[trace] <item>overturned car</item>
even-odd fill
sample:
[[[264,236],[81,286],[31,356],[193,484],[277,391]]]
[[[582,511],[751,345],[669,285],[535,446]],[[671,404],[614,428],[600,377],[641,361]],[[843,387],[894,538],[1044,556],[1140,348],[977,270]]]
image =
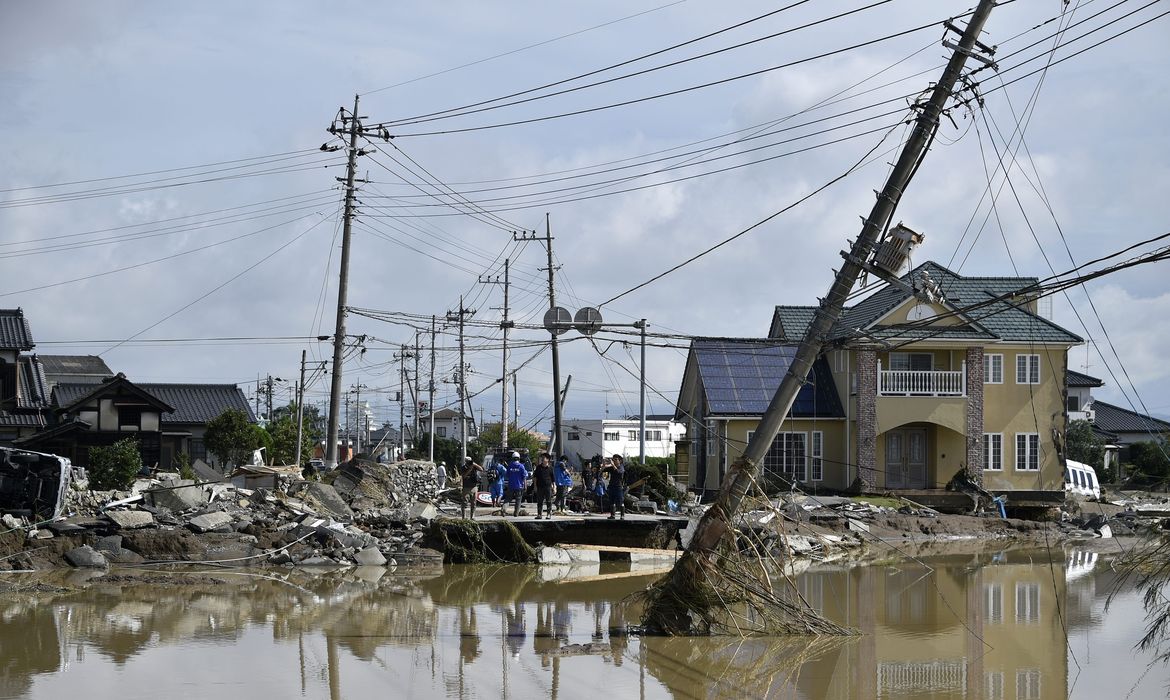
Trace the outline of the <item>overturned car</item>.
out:
[[[59,456],[11,448],[0,447],[0,512],[42,520],[56,519],[63,511],[72,471],[70,460]]]

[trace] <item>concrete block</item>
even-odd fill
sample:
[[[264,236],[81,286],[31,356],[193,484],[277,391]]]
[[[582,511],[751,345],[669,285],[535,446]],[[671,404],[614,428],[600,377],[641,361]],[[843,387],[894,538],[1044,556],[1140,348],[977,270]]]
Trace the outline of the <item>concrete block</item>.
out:
[[[104,555],[86,544],[70,551],[65,554],[66,561],[72,566],[80,568],[108,568],[108,562]]]
[[[571,564],[573,560],[568,550],[558,547],[544,546],[538,552],[538,562],[543,565],[567,565]]]
[[[151,505],[167,508],[175,512],[182,512],[201,507],[208,502],[203,487],[194,485],[188,480],[182,485],[176,488],[166,489],[157,489],[147,492],[146,497]]]
[[[120,529],[126,530],[142,528],[153,525],[155,521],[153,515],[147,511],[107,511],[104,515]]]
[[[232,516],[223,512],[212,512],[192,518],[187,524],[195,533],[202,533],[217,529],[231,524],[233,520]]]
[[[325,483],[309,481],[305,487],[306,494],[304,498],[316,505],[319,513],[325,515],[344,520],[352,519],[353,513],[349,506],[342,499],[337,490],[332,486]]]
[[[631,565],[639,564],[644,565],[652,564],[669,566],[674,564],[681,554],[681,551],[674,552],[665,550],[655,552],[629,552],[629,558]]]
[[[565,551],[569,554],[570,560],[575,564],[600,564],[600,554],[599,550],[567,548]]]
[[[427,523],[436,518],[438,514],[437,509],[432,505],[428,503],[416,503],[409,506],[408,513],[411,520],[420,520]]]
[[[384,555],[375,547],[367,547],[357,552],[354,556],[356,563],[362,566],[384,566],[387,561]]]

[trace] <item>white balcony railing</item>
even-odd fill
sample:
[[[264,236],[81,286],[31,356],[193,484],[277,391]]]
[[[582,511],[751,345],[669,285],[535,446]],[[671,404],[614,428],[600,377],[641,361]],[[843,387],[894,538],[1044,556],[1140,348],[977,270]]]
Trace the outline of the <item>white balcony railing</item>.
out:
[[[878,366],[878,394],[888,396],[965,397],[966,373],[965,361],[959,371],[882,370],[880,360]]]

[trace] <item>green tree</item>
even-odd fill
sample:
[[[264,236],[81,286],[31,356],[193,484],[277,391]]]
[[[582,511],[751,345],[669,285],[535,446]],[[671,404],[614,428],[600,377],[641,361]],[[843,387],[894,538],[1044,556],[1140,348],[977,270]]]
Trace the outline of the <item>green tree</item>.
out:
[[[295,414],[291,415],[285,413],[267,425],[266,430],[271,439],[271,447],[267,455],[273,464],[286,465],[294,464],[296,458],[297,434]],[[306,416],[302,431],[301,446],[301,466],[306,465],[312,456],[315,439],[310,429],[308,416]]]
[[[446,463],[448,467],[455,468],[460,464],[461,444],[458,440],[436,436],[434,440],[434,460],[436,464],[441,461]],[[412,459],[427,460],[429,453],[430,437],[429,433],[422,433],[416,445],[408,450],[406,456]],[[475,453],[471,449],[473,443],[469,443],[469,454],[474,457]]]
[[[1075,420],[1070,422],[1066,430],[1067,458],[1092,466],[1099,472],[1103,469],[1106,441],[1094,431],[1092,424],[1086,420]]]
[[[469,454],[477,459],[481,464],[485,455],[500,447],[501,443],[501,423],[487,423],[482,426],[478,438],[469,445]],[[509,425],[508,438],[509,449],[527,449],[534,459],[540,452],[540,444],[537,438],[527,431]]]
[[[94,490],[124,490],[130,487],[143,466],[137,440],[131,437],[120,440],[107,447],[94,447],[90,449],[88,469],[90,488]]]
[[[249,421],[246,412],[236,409],[228,409],[208,423],[204,439],[207,450],[226,465],[237,465],[249,462],[254,450],[265,446],[266,432]]]
[[[1157,441],[1145,441],[1132,444],[1128,447],[1129,459],[1125,473],[1132,475],[1132,481],[1140,484],[1151,485],[1166,481],[1170,474],[1170,460],[1167,456],[1170,451],[1170,446],[1164,438]]]

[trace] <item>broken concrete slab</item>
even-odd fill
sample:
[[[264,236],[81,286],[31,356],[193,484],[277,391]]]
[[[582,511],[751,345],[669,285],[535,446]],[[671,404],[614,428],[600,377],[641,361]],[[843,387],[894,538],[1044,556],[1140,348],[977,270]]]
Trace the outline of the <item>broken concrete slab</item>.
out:
[[[387,561],[384,555],[375,547],[366,547],[355,554],[353,558],[356,563],[362,566],[384,566]]]
[[[195,533],[204,533],[224,527],[230,526],[233,521],[233,517],[229,514],[222,512],[212,512],[192,518],[187,524]]]
[[[420,520],[427,524],[438,516],[438,510],[432,505],[428,503],[415,503],[410,506],[408,510],[408,515],[411,520]]]
[[[145,511],[107,511],[104,515],[120,529],[128,530],[151,526],[155,523],[153,515]]]
[[[539,549],[537,553],[538,557],[538,563],[545,565],[564,565],[571,564],[573,560],[569,553],[566,549],[559,547],[547,546]]]
[[[207,503],[207,497],[203,487],[195,485],[193,481],[187,480],[182,480],[173,487],[150,490],[146,492],[145,497],[149,504],[158,507],[165,507],[177,513],[198,508]]]
[[[108,562],[104,555],[100,552],[87,545],[83,545],[68,552],[64,555],[67,562],[73,566],[79,568],[108,568]]]
[[[353,512],[341,497],[335,488],[328,484],[310,481],[303,487],[305,500],[315,507],[318,513],[340,519],[349,520],[353,518]]]

